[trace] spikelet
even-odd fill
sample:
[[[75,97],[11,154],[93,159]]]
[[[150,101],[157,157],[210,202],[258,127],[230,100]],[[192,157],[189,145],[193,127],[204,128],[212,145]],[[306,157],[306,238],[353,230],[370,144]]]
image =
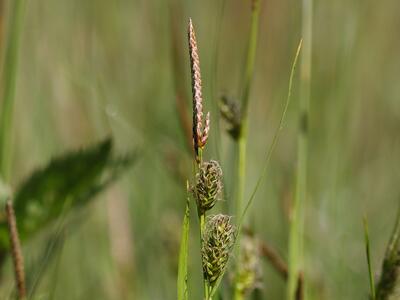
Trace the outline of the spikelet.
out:
[[[221,115],[228,125],[227,130],[229,134],[234,140],[238,139],[240,135],[241,125],[241,114],[240,109],[238,103],[231,98],[227,96],[223,95],[220,100],[219,104],[219,108]]]
[[[222,169],[217,161],[212,160],[208,162],[203,162],[198,173],[196,175],[196,181],[195,185],[193,189],[194,196],[196,200],[197,205],[199,214],[203,214],[214,206],[222,190]]]
[[[203,148],[207,142],[210,126],[210,116],[207,112],[204,129],[203,126],[203,107],[202,86],[200,66],[200,62],[198,52],[196,37],[193,25],[191,19],[189,19],[188,37],[189,45],[189,54],[190,58],[192,83],[193,107],[193,135],[194,149],[197,157],[199,148]]]
[[[224,274],[231,252],[235,239],[235,228],[230,222],[231,217],[226,215],[219,214],[209,218],[207,222],[205,231],[203,236],[202,249],[202,262],[204,277],[211,288],[213,288],[218,279]]]

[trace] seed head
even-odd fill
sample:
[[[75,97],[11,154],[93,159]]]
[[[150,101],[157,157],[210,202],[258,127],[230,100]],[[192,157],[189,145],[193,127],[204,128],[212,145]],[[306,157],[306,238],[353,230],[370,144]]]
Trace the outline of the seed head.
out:
[[[222,96],[220,100],[219,107],[221,115],[228,125],[227,130],[229,134],[234,140],[238,139],[240,135],[241,125],[241,114],[239,106],[237,102],[231,98],[224,95],[225,96]]]
[[[194,149],[197,157],[199,148],[203,148],[207,142],[210,124],[209,112],[207,115],[205,123],[205,127],[203,130],[203,109],[202,86],[200,66],[200,62],[198,52],[196,37],[193,25],[191,19],[189,19],[188,37],[189,45],[189,52],[191,68],[192,82],[193,106],[193,135]]]
[[[212,160],[208,162],[203,162],[199,171],[196,175],[196,182],[193,190],[194,194],[197,204],[199,214],[202,214],[211,209],[215,204],[222,189],[222,169],[217,161]]]
[[[204,275],[210,287],[212,288],[220,277],[224,274],[231,252],[235,239],[235,228],[230,222],[231,217],[226,215],[219,214],[209,218],[207,222],[205,231],[203,236],[202,251],[202,263]]]

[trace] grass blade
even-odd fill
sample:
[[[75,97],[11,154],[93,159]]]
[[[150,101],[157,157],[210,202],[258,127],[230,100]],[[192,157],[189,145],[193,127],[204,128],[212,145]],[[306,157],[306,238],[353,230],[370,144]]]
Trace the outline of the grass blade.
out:
[[[242,214],[240,217],[238,224],[238,234],[240,234],[240,230],[245,216],[254,199],[254,198],[261,183],[267,172],[268,166],[274,149],[277,143],[281,130],[282,130],[288,107],[290,102],[292,90],[293,80],[294,75],[298,59],[302,46],[302,38],[298,45],[294,60],[292,66],[289,80],[288,93],[286,101],[278,127],[275,132],[272,143],[267,153],[262,171],[258,179],[251,195],[247,202]]]
[[[299,121],[297,158],[296,191],[290,220],[289,239],[289,258],[288,262],[289,272],[287,290],[287,299],[292,300],[302,296],[297,294],[299,278],[302,266],[303,254],[304,210],[307,192],[308,143],[308,129],[310,93],[311,66],[312,62],[312,20],[313,0],[302,0],[302,35],[304,39],[304,47],[301,58],[300,75],[300,90],[299,113]]]
[[[177,290],[178,300],[188,300],[188,288],[187,284],[188,274],[188,249],[189,239],[190,217],[190,209],[189,205],[190,199],[189,188],[189,184],[187,181],[187,199],[182,229],[180,250],[179,253],[178,278],[177,279]]]
[[[2,102],[0,122],[0,175],[6,180],[8,179],[10,166],[10,156],[11,150],[10,148],[12,132],[12,124],[13,106],[15,95],[16,79],[18,60],[18,51],[26,1],[24,0],[14,0],[16,1],[11,1],[12,5],[10,20],[8,26],[9,32],[7,37],[3,71],[2,74]]]
[[[376,299],[375,288],[374,279],[372,271],[371,261],[370,252],[370,243],[369,238],[368,225],[366,217],[364,215],[363,221],[364,229],[365,243],[366,255],[368,267],[369,279],[370,284],[371,300],[375,300]]]

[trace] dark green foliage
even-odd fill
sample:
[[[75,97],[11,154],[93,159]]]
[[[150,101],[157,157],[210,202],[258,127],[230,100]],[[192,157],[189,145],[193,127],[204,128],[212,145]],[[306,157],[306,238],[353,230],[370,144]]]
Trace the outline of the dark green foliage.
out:
[[[134,160],[134,156],[118,158],[113,158],[112,153],[112,139],[107,139],[93,146],[55,158],[46,166],[33,172],[30,177],[19,186],[15,195],[14,202],[14,206],[21,239],[23,241],[32,235],[62,214],[85,204],[106,187],[124,170],[131,165]],[[6,224],[3,220],[0,224],[0,247],[4,248],[8,246],[8,238],[7,233]]]
[[[400,208],[397,216],[396,223],[388,245],[382,267],[382,273],[376,289],[376,299],[381,300],[389,299],[394,292],[399,279],[400,271]]]

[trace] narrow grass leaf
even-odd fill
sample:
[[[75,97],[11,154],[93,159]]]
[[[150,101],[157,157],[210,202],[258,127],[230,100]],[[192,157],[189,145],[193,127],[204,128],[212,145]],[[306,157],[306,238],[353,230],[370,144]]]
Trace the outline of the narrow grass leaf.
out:
[[[18,58],[18,52],[21,32],[23,23],[26,0],[16,0],[10,1],[11,9],[11,16],[9,16],[8,32],[6,46],[3,69],[1,74],[2,78],[1,85],[2,90],[1,92],[2,102],[0,120],[0,175],[4,180],[8,180],[11,159],[10,157],[11,151],[10,147],[12,134],[12,119],[14,102],[16,85]]]
[[[368,225],[366,217],[364,215],[363,222],[364,228],[365,246],[366,254],[368,269],[369,276],[370,288],[371,296],[372,300],[374,300],[376,299],[375,290],[374,278],[373,276],[371,263],[370,250],[370,243],[369,238]]]
[[[178,300],[188,300],[188,287],[187,283],[188,277],[188,248],[189,240],[190,218],[190,205],[189,207],[190,199],[189,184],[187,181],[187,198],[185,211],[182,228],[181,241],[179,256],[178,270],[177,287]]]

